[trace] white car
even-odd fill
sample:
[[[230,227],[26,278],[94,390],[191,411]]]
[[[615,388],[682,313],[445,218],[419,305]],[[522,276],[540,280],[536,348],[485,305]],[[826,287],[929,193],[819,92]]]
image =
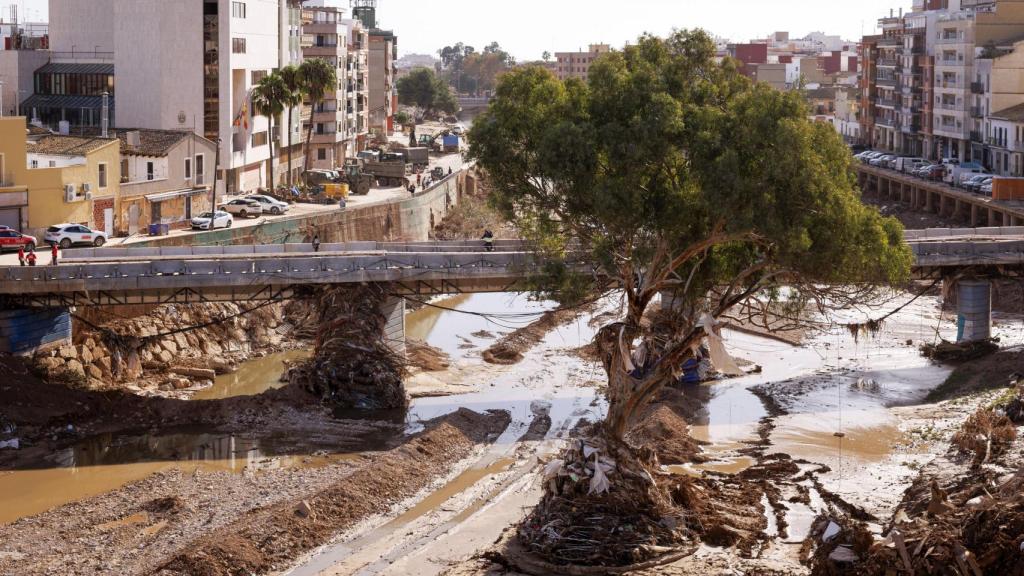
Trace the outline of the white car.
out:
[[[230,213],[222,211],[206,212],[191,220],[191,227],[195,230],[213,230],[219,228],[230,228],[233,223],[233,219]]]
[[[451,128],[451,132],[456,135],[460,136],[464,135],[466,131],[466,127],[460,123]]]
[[[244,198],[240,198],[231,201],[220,207],[221,210],[243,218],[250,216],[260,216],[263,212],[263,206],[259,201]]]
[[[273,215],[279,215],[283,214],[289,210],[290,206],[286,203],[265,195],[250,195],[244,199],[257,201],[262,205],[263,213],[269,213]]]
[[[46,231],[44,237],[44,241],[48,244],[58,244],[62,249],[66,249],[76,245],[88,245],[96,247],[103,246],[109,238],[105,232],[97,230],[93,230],[86,226],[79,224],[64,223],[49,227]]]

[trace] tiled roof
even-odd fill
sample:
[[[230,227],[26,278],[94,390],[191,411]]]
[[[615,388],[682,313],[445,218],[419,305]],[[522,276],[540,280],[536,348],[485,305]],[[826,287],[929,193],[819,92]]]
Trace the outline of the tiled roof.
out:
[[[121,142],[121,154],[128,155],[158,157],[167,156],[171,149],[190,135],[191,131],[181,130],[136,129],[130,128],[112,128],[109,132],[111,136],[119,138]],[[86,134],[97,137],[100,133],[100,129],[96,127],[75,128],[75,131],[84,130]],[[128,144],[129,134],[134,132],[138,134],[138,146],[132,146]]]
[[[990,118],[1007,120],[1015,122],[1024,122],[1024,104],[1020,104],[991,114]]]
[[[108,138],[55,135],[48,135],[34,142],[28,142],[27,151],[31,153],[76,156],[81,156],[99,149],[113,142],[113,138]]]

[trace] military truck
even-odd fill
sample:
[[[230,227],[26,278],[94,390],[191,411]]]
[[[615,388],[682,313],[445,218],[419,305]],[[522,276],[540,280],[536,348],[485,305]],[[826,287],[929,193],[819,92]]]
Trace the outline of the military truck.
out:
[[[385,187],[407,187],[409,183],[406,177],[407,173],[407,165],[402,157],[400,157],[396,160],[377,161],[369,160],[363,160],[362,165],[362,169],[363,173],[371,175],[375,178],[378,186]]]

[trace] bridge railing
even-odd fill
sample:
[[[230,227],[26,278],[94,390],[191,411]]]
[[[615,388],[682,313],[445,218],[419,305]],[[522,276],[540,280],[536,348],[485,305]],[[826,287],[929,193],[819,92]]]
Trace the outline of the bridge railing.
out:
[[[310,243],[292,244],[164,247],[150,248],[114,247],[71,249],[64,252],[63,258],[65,262],[83,262],[100,260],[141,259],[175,257],[254,256],[315,254],[313,247]],[[390,252],[483,252],[483,240],[415,242],[376,242],[370,241],[335,243],[325,243],[320,246],[320,253],[352,253],[381,251]],[[495,240],[494,247],[496,252],[523,251],[527,248],[527,242],[520,240]]]
[[[955,237],[996,237],[1011,236],[1024,237],[1024,226],[1007,226],[1005,227],[952,228],[935,228],[920,230],[907,230],[904,234],[905,239],[909,242],[941,239]]]
[[[456,280],[478,278],[521,278],[537,268],[535,254],[530,252],[476,252],[423,253],[419,252],[355,255],[331,255],[229,259],[191,258],[142,261],[70,264],[58,266],[12,267],[0,269],[0,294],[51,293],[96,290],[140,290],[178,288],[229,288],[233,286],[304,284],[323,284],[353,282],[382,282],[428,280]]]

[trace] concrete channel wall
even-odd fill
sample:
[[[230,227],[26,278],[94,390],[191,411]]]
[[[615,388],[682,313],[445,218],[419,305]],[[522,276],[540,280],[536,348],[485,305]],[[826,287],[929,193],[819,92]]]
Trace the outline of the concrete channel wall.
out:
[[[355,207],[310,215],[274,218],[258,225],[190,234],[163,237],[132,244],[132,248],[179,246],[209,246],[239,244],[270,244],[301,243],[309,241],[315,232],[323,243],[362,241],[399,241],[412,242],[428,240],[432,222],[439,223],[458,202],[465,191],[475,191],[476,179],[469,169],[463,169],[440,181],[430,188],[400,201],[361,207]]]

